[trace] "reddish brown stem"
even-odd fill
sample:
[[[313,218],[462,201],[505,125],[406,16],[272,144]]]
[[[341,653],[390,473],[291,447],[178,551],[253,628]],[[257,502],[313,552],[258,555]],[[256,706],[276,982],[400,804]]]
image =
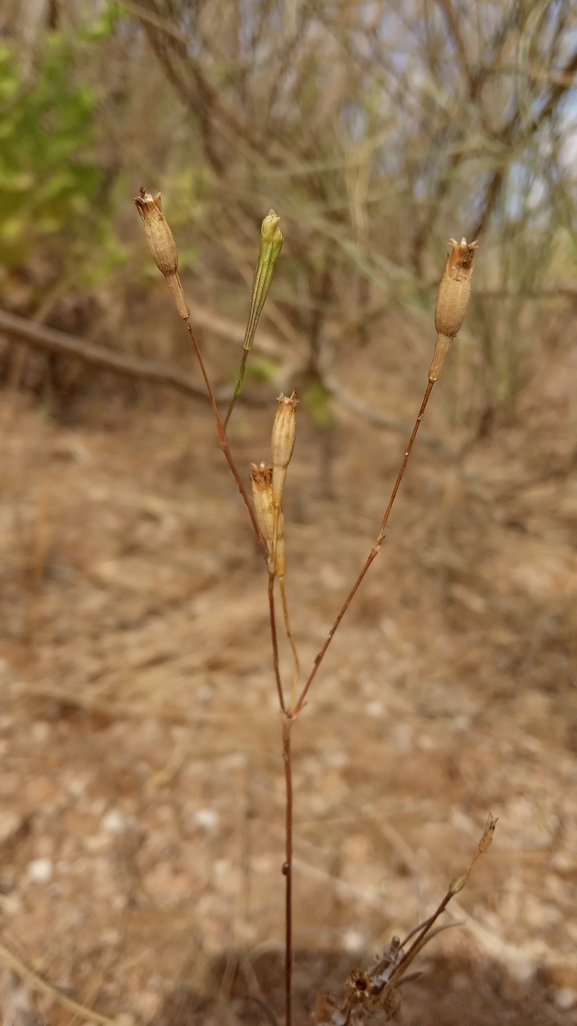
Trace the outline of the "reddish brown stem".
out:
[[[292,766],[290,732],[292,721],[288,716],[283,715],[283,758],[285,774],[286,803],[285,808],[285,861],[282,869],[285,879],[285,1026],[292,1026],[292,960],[293,956],[292,935],[292,869],[293,847],[293,811]]]
[[[409,460],[411,453],[434,383],[429,379],[423,398],[402,463],[400,468],[374,544],[357,578],[335,620],[320,651],[315,658],[310,674],[294,707],[288,711],[291,718],[296,718],[302,709],[309,689],[335,633],[349,607],[369,568],[379,552],[384,536],[387,523]]]
[[[436,921],[445,909],[453,895],[449,890],[444,897],[433,914],[424,922],[418,930],[416,938],[411,945],[410,949],[404,954],[395,970],[384,989],[391,990],[404,975],[407,969],[424,945],[427,935]]]
[[[274,589],[275,575],[269,573],[268,595],[271,638],[273,654],[273,665],[278,696],[282,713],[285,714],[286,712],[279,667],[278,641],[277,636],[274,597]]]
[[[231,453],[225,429],[219,413],[217,404],[203,360],[199,345],[193,330],[190,320],[186,320],[186,326],[191,338],[209,397],[215,419],[220,446],[234,477],[243,500],[247,509],[264,558],[268,561],[268,553],[266,543],[260,531],[254,510]]]

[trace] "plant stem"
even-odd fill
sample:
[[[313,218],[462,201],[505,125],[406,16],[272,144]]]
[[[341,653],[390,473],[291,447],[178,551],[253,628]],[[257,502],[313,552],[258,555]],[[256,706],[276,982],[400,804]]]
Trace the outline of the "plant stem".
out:
[[[400,468],[374,544],[355,582],[337,616],[320,651],[315,658],[310,674],[296,703],[288,712],[292,719],[296,718],[301,711],[307,694],[332,639],[351,603],[369,568],[379,552],[384,536],[387,523],[408,463],[414,443],[432,391],[434,381],[429,380],[413,428],[402,463]]]
[[[283,717],[282,737],[283,741],[283,758],[285,773],[286,804],[285,809],[285,860],[282,871],[285,877],[285,1026],[292,1026],[292,959],[293,955],[292,944],[292,866],[293,844],[293,811],[292,766],[290,735],[290,729],[293,721],[286,713]]]
[[[268,561],[268,552],[266,543],[260,531],[254,510],[231,453],[225,429],[219,413],[216,401],[208,375],[206,371],[199,345],[189,318],[185,323],[193,344],[208,394],[215,419],[220,445],[247,509],[264,558]]]
[[[283,693],[279,667],[278,642],[277,636],[275,610],[274,597],[274,587],[275,577],[274,573],[269,573],[268,593],[271,640],[273,653],[273,665],[279,702],[282,713],[286,715],[286,710]]]
[[[243,349],[243,353],[233,396],[230,402],[224,421],[224,427],[226,428],[241,390],[244,379],[245,369],[250,349]]]
[[[297,649],[294,640],[291,629],[284,577],[278,577],[281,594],[282,604],[285,629],[292,651],[294,663],[294,677],[289,702],[292,708],[296,694],[300,675],[300,666]]]

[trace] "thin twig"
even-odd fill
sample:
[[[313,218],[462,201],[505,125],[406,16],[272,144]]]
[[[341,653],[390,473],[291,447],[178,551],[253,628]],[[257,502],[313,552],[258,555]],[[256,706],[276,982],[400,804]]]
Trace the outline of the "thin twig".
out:
[[[187,318],[185,323],[192,341],[209,397],[215,419],[220,445],[237,485],[250,517],[257,539],[265,560],[268,560],[268,552],[266,543],[260,531],[254,510],[231,453],[225,429],[219,414],[218,407],[202,357],[201,351],[189,318]]]
[[[249,350],[245,348],[242,355],[238,376],[233,395],[230,401],[224,420],[224,427],[226,429],[242,387],[247,362],[249,353]]]
[[[49,995],[53,1000],[79,1017],[83,1020],[103,1026],[118,1026],[118,1021],[98,1013],[68,997],[57,988],[50,984],[6,947],[0,943],[0,961],[9,966],[19,974],[35,991]]]
[[[445,909],[453,895],[449,890],[442,899],[434,913],[422,925],[416,937],[408,951],[403,956],[387,984],[387,988],[392,988],[404,974],[409,966],[425,944],[429,932],[436,921]]]
[[[434,382],[429,380],[424,395],[402,463],[400,468],[374,544],[355,582],[337,616],[321,649],[315,658],[312,669],[295,706],[289,709],[289,715],[295,719],[301,711],[309,689],[335,633],[349,607],[369,568],[379,552],[384,536],[387,523],[410,457],[415,440],[431,394]]]

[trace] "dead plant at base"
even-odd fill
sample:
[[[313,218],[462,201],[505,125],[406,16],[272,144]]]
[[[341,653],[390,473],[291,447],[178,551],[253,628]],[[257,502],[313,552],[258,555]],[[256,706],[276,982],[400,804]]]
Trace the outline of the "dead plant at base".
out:
[[[160,193],[154,199],[143,187],[134,202],[143,221],[150,251],[170,288],[179,313],[184,320],[196,354],[213,411],[219,442],[249,515],[268,573],[268,592],[273,671],[282,722],[282,753],[285,781],[285,858],[281,868],[285,879],[285,966],[284,981],[286,1026],[292,1026],[293,812],[291,731],[306,702],[310,688],[332,640],[384,540],[388,521],[434,386],[439,377],[453,341],[461,327],[468,306],[478,243],[450,240],[451,248],[439,289],[435,311],[436,343],[421,404],[373,546],[335,619],[302,687],[299,691],[300,663],[292,632],[284,580],[287,564],[284,541],[283,494],[296,439],[296,391],[287,397],[281,394],[272,430],[270,463],[250,464],[252,503],[231,451],[226,430],[242,387],[246,364],[283,242],[278,216],[271,210],[262,225],[260,250],[254,276],[248,324],[234,394],[224,419],[221,415],[191,321],[189,310],[178,274],[178,255],[172,233],[162,211]],[[464,888],[476,859],[490,846],[496,821],[490,814],[478,849],[463,875],[453,880],[435,912],[403,941],[394,937],[370,970],[354,969],[345,984],[343,996],[319,995],[316,1008],[316,1022],[336,1026],[358,1026],[373,1019],[390,1020],[400,1008],[399,987],[414,977],[405,973],[423,946],[445,927],[432,928],[452,897]],[[281,594],[284,627],[294,658],[294,676],[290,690],[284,687],[280,673],[275,601],[275,587],[277,580]]]
[[[434,925],[452,898],[464,888],[475,862],[491,845],[497,820],[489,813],[478,848],[464,874],[451,882],[445,895],[432,915],[412,931],[404,940],[395,936],[367,971],[355,967],[345,983],[342,996],[319,994],[315,1006],[316,1023],[334,1026],[360,1026],[372,1020],[384,1022],[391,1020],[400,1010],[402,998],[398,988],[420,976],[419,972],[405,975],[413,961],[427,943],[444,930],[458,924],[448,924],[433,929]]]

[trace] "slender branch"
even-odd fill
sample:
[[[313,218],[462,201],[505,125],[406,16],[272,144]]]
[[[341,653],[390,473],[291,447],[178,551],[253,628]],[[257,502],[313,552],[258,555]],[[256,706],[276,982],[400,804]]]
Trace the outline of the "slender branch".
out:
[[[285,860],[282,871],[285,877],[285,1020],[285,1026],[292,1026],[292,960],[293,956],[292,935],[292,872],[293,850],[293,811],[292,766],[290,735],[290,730],[293,720],[286,714],[283,718],[282,736],[283,740],[283,758],[285,774],[286,803],[285,808]]]
[[[189,318],[185,322],[185,323],[193,344],[214,414],[220,445],[247,509],[264,558],[268,561],[268,552],[266,543],[260,531],[254,510],[231,453],[225,429],[221,419],[215,397],[212,388],[202,357],[201,351]]]
[[[224,421],[224,426],[226,429],[227,426],[242,388],[249,351],[248,349],[243,349],[243,353],[237,379],[233,395],[230,401]]]
[[[349,607],[369,568],[379,552],[384,536],[387,523],[409,460],[415,440],[431,394],[434,382],[429,379],[423,398],[402,463],[400,468],[374,544],[354,584],[338,614],[321,649],[315,658],[310,674],[296,703],[289,711],[289,715],[294,719],[298,716],[302,709],[309,689],[335,633]]]
[[[36,992],[48,995],[50,999],[74,1014],[73,1018],[79,1018],[89,1023],[93,1023],[99,1026],[118,1026],[118,1021],[96,1012],[75,1001],[45,980],[4,945],[0,943],[0,962],[10,967]]]

